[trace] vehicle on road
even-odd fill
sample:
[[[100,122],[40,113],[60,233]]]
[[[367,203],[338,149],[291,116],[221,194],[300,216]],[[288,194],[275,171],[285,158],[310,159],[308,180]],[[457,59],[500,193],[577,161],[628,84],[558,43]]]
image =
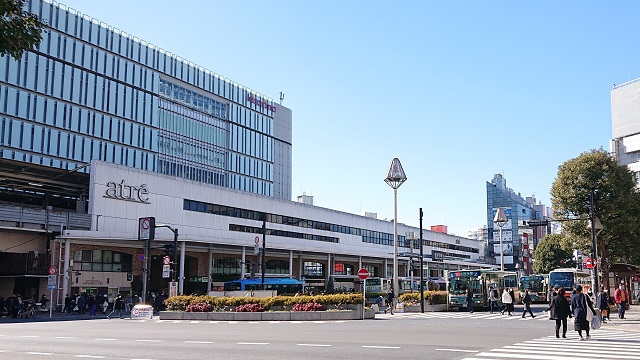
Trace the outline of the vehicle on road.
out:
[[[521,276],[519,280],[519,285],[520,299],[524,298],[524,293],[526,289],[529,289],[529,294],[531,298],[534,303],[544,303],[547,299],[547,294],[546,296],[547,289],[546,285],[547,281],[544,275],[536,274],[533,275]]]
[[[574,268],[561,268],[550,271],[549,275],[549,286],[552,287],[557,286],[565,289],[565,296],[569,299],[575,286],[579,284],[583,287],[583,293],[587,293],[591,286],[591,275],[587,272],[578,270]]]
[[[287,294],[294,294],[297,292],[302,292],[303,288],[304,282],[293,278],[264,278],[264,290],[276,290],[278,295]],[[242,279],[224,282],[224,291],[237,291],[258,290],[262,290],[262,278],[255,278],[251,279]]]
[[[489,309],[490,304],[489,297],[489,289],[492,287],[498,290],[500,295],[505,288],[511,288],[515,290],[517,288],[517,272],[482,269],[469,269],[467,270],[454,270],[446,272],[448,300],[450,310],[453,309],[463,310],[466,306],[466,291],[470,288],[473,294],[474,309]],[[516,298],[516,302],[519,301],[519,292],[513,291]]]

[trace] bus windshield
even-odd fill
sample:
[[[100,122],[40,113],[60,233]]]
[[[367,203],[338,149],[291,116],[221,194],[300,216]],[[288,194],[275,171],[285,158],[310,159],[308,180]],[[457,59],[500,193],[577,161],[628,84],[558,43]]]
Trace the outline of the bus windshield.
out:
[[[457,277],[450,277],[449,291],[453,294],[464,294],[469,287],[472,291],[478,293],[482,292],[480,282],[476,276],[461,276]]]
[[[573,289],[574,285],[574,277],[573,273],[567,272],[552,272],[549,276],[549,283],[552,288],[556,286],[559,288],[563,288],[569,292]]]
[[[542,283],[543,277],[541,276],[523,276],[522,278],[521,276],[520,290],[524,291],[525,289],[529,289],[530,291],[537,292],[542,292],[543,290],[543,281]]]

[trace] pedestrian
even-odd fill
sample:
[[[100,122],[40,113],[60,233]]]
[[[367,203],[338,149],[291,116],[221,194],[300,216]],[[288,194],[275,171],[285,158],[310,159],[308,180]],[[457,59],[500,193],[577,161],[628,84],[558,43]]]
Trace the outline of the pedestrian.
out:
[[[390,288],[385,297],[386,304],[387,306],[384,312],[386,314],[389,310],[391,315],[394,315],[393,310],[393,305],[394,293],[392,288]]]
[[[467,289],[466,298],[466,304],[467,308],[470,313],[473,313],[473,308],[474,304],[473,297],[473,293],[470,287]]]
[[[71,307],[71,299],[68,293],[65,297],[64,301],[64,305],[63,312],[65,312],[70,313],[72,308]]]
[[[108,296],[109,295],[105,294],[103,296],[101,305],[103,314],[106,314],[109,305]]]
[[[620,283],[619,287],[614,293],[614,300],[618,307],[618,317],[621,319],[625,319],[625,312],[627,309],[629,302],[629,295],[625,287],[624,283]]]
[[[573,311],[574,321],[574,330],[578,332],[581,340],[583,341],[590,338],[590,319],[597,314],[589,297],[582,293],[582,286],[577,284],[575,289],[576,293],[571,297],[571,307]],[[582,330],[586,331],[586,338],[582,336]]]
[[[76,302],[77,302],[78,312],[80,314],[85,314],[86,302],[86,297],[85,299],[84,295],[80,295],[79,297],[78,295]]]
[[[118,294],[115,301],[114,300],[114,304],[112,312],[108,315],[106,316],[109,320],[113,314],[117,311],[121,320],[123,317],[122,311],[124,306],[123,301],[123,300],[120,294]]]
[[[505,288],[501,299],[504,305],[504,309],[501,310],[501,314],[504,314],[505,310],[507,312],[509,316],[512,316],[513,306],[513,299],[510,293],[508,288]]]
[[[554,287],[550,287],[547,293],[547,300],[550,305],[552,301],[555,296],[556,295],[557,295],[558,290],[558,286],[552,286]]]
[[[499,308],[498,302],[499,298],[498,290],[492,287],[490,287],[489,295],[490,307],[490,311],[492,315],[494,312],[494,308]]]
[[[95,295],[91,295],[89,298],[88,302],[89,312],[89,317],[94,316],[96,315],[97,301]]]
[[[525,318],[526,312],[528,311],[532,318],[535,318],[534,314],[533,314],[531,309],[532,299],[529,293],[529,289],[525,289],[525,294],[522,300],[524,307],[522,318]]]
[[[602,323],[606,323],[607,315],[608,317],[610,309],[609,302],[609,297],[608,293],[604,287],[603,285],[600,289],[600,291],[597,296],[596,301],[596,307],[601,310],[601,315]]]
[[[550,311],[549,318],[555,321],[555,332],[556,338],[560,338],[559,331],[561,324],[562,326],[562,338],[566,338],[567,326],[567,317],[572,317],[569,303],[565,297],[565,290],[561,287],[553,298],[552,298],[548,308],[544,311]]]

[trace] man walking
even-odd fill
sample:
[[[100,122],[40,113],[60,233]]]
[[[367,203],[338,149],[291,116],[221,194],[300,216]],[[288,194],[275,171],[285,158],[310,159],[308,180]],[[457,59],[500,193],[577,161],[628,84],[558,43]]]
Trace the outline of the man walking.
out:
[[[393,310],[393,303],[394,293],[392,288],[390,288],[385,297],[385,302],[386,300],[387,307],[385,310],[385,315],[389,310],[391,315],[394,315]]]
[[[525,294],[522,300],[524,307],[522,318],[525,318],[526,312],[528,311],[532,318],[536,318],[535,317],[532,312],[531,307],[532,301],[531,297],[529,293],[529,289],[525,289]]]
[[[628,305],[629,301],[629,296],[624,284],[622,282],[614,293],[614,299],[618,307],[618,317],[621,319],[625,319],[625,311]]]
[[[494,307],[499,309],[498,303],[499,297],[498,290],[492,287],[490,287],[489,295],[490,305],[490,311],[492,315],[494,311]]]
[[[120,294],[118,294],[116,300],[115,300],[112,312],[108,315],[106,316],[109,320],[113,314],[117,311],[119,315],[120,319],[123,319],[123,315],[122,312],[124,305],[123,300]]]

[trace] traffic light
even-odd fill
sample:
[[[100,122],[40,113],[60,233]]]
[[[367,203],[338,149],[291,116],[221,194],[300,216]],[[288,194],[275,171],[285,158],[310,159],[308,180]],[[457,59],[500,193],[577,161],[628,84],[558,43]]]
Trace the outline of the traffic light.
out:
[[[165,254],[169,255],[174,253],[175,252],[175,248],[173,244],[164,244],[163,246]]]

